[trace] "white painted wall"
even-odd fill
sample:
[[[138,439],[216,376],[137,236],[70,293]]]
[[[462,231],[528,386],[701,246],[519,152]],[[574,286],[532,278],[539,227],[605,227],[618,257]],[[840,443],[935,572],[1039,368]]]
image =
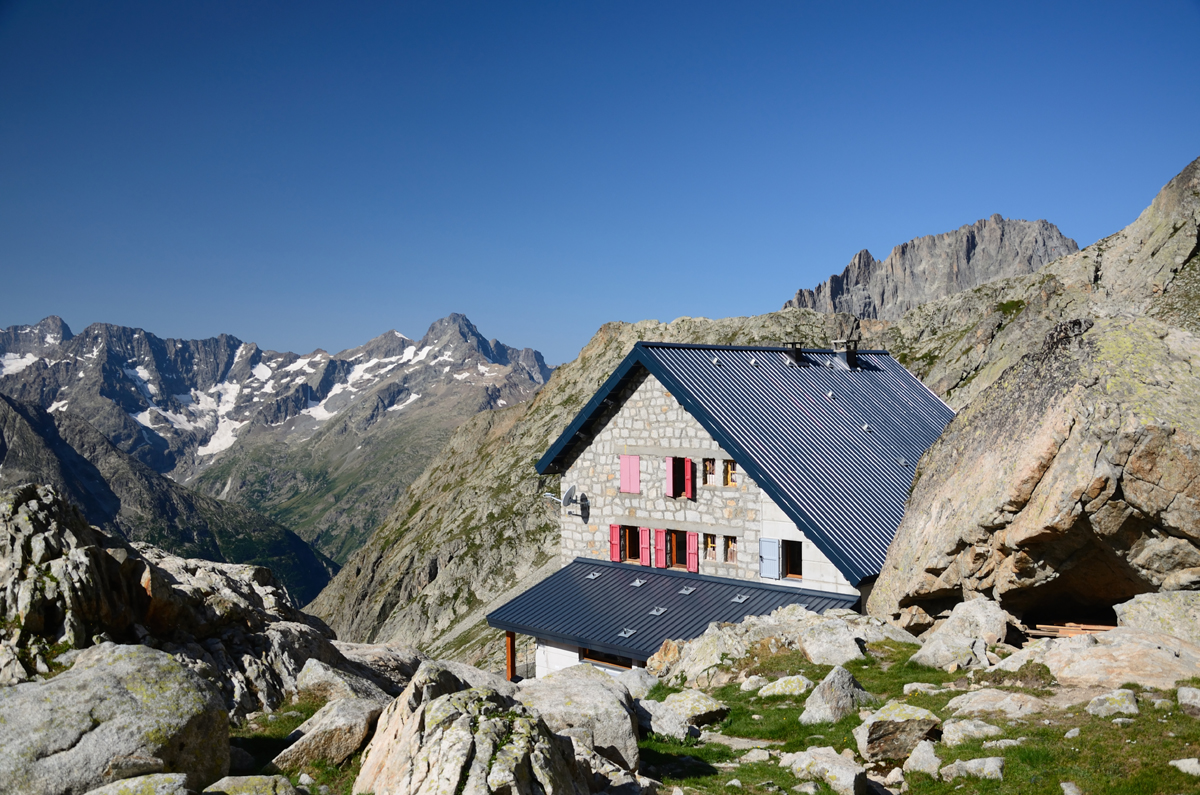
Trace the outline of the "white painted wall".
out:
[[[557,643],[537,637],[535,652],[535,677],[540,678],[550,673],[575,665],[580,662],[578,648]]]
[[[778,580],[759,577],[760,581],[779,585],[858,596],[859,592],[824,555],[815,544],[806,539],[803,533],[771,498],[763,492],[760,514],[762,518],[761,537],[783,540],[798,541],[803,544],[802,551],[803,578],[782,578]]]

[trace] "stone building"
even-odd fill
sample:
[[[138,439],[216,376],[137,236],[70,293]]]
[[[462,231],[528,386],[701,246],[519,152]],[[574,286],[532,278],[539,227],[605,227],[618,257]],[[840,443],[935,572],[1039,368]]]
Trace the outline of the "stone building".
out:
[[[788,591],[788,602],[834,597],[851,605],[867,595],[903,513],[916,462],[953,416],[953,411],[884,351],[857,351],[852,342],[837,350],[644,343],[639,343],[536,466],[540,474],[559,474],[573,498],[562,500],[560,556],[564,567],[576,560],[608,561],[632,569],[664,570]],[[521,627],[538,638],[538,674],[585,658],[638,663],[630,642],[605,644],[603,639],[538,628],[555,623],[549,614]],[[621,607],[579,606],[584,635],[608,632],[588,611],[617,614]],[[540,599],[537,586],[513,601]],[[622,649],[627,653],[596,652],[602,648]]]

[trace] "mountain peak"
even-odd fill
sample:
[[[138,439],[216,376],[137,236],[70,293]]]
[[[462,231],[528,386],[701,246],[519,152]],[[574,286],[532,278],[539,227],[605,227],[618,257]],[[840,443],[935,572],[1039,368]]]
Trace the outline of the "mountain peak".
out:
[[[859,251],[840,274],[835,274],[812,290],[802,289],[783,306],[806,308],[827,313],[845,312],[861,318],[896,320],[913,307],[995,280],[1034,272],[1053,260],[1079,250],[1076,242],[1064,236],[1056,226],[1044,220],[1005,219],[997,213],[951,232],[917,238],[895,246],[885,261],[879,262],[865,249]]]

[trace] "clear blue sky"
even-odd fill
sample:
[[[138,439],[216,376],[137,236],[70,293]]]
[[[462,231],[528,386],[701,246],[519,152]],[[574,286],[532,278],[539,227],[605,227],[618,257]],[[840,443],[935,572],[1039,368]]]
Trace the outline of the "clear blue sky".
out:
[[[481,2],[477,3],[37,2],[0,3],[0,327],[60,314],[77,332],[93,320],[140,326],[161,336],[202,337],[228,332],[276,350],[342,349],[391,328],[419,336],[432,320],[457,310],[509,345],[539,347],[553,364],[572,358],[603,321],[762,313],[842,268],[861,247],[881,258],[905,239],[952,229],[991,214],[1049,219],[1084,246],[1128,224],[1170,178],[1200,154],[1200,3],[1190,0],[1119,3]]]

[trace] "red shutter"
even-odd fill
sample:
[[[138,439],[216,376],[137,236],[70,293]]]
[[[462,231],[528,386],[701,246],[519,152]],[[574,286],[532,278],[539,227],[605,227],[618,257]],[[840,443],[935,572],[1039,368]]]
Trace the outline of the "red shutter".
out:
[[[639,559],[640,566],[650,566],[652,561],[651,548],[651,532],[649,528],[641,527],[639,531],[640,552]]]
[[[610,561],[621,561],[620,546],[620,526],[614,524],[610,526]]]
[[[695,500],[694,489],[694,464],[693,460],[689,458],[684,458],[684,496],[689,500]]]
[[[654,529],[654,558],[653,563],[655,567],[662,568],[666,568],[670,565],[667,559],[666,540],[666,531],[663,529]]]
[[[687,551],[686,563],[688,572],[698,572],[699,566],[699,554],[698,550],[699,534],[694,532],[689,532],[686,536]]]
[[[665,457],[666,477],[666,484],[665,491],[667,497],[677,497],[675,478],[675,457]]]

